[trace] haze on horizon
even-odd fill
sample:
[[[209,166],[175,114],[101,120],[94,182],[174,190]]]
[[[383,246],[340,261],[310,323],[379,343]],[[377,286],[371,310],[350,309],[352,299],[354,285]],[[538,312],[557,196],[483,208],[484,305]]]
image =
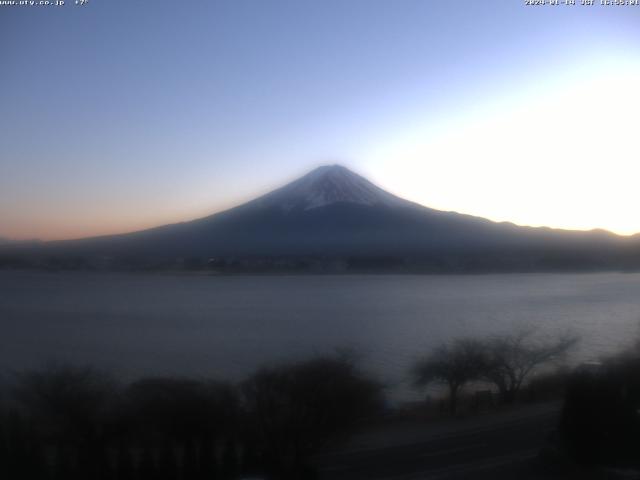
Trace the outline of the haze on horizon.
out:
[[[393,193],[426,206],[526,225],[579,229],[603,228],[622,234],[640,233],[640,219],[636,214],[637,114],[640,109],[640,7],[527,7],[518,1],[425,2],[420,0],[220,1],[186,6],[174,1],[91,0],[85,7],[41,8],[1,8],[0,13],[0,62],[6,87],[0,90],[2,149],[0,157],[0,237],[58,239],[124,232],[200,217],[235,205],[275,188],[323,163],[342,163]]]

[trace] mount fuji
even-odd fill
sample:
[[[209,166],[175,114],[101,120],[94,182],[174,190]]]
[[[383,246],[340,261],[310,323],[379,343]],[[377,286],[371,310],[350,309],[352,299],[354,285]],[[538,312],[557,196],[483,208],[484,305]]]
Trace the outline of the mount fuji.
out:
[[[638,238],[618,236],[600,229],[587,232],[516,226],[510,223],[497,223],[482,218],[431,209],[395,196],[339,164],[320,167],[287,185],[237,207],[192,221],[126,234],[67,241],[46,242],[36,247],[13,247],[13,253],[58,257],[134,259],[143,263],[186,259],[219,259],[258,258],[264,264],[275,258],[340,258],[349,264],[376,268],[381,265],[407,271],[514,271],[636,268],[640,263],[640,252]]]

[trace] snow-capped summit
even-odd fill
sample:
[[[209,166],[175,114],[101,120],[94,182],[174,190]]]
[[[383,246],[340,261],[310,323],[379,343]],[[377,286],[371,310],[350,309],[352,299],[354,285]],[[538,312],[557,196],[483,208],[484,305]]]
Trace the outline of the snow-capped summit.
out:
[[[361,176],[340,165],[327,165],[319,167],[302,177],[276,190],[257,199],[253,203],[261,207],[275,207],[285,211],[305,211],[337,203],[349,203],[370,206],[387,206],[412,205],[410,202],[395,196],[378,187]]]

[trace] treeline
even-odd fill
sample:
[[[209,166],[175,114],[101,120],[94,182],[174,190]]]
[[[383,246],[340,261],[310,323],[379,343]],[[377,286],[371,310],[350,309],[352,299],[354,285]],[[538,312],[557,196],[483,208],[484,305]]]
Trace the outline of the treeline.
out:
[[[606,466],[618,469],[630,469],[628,478],[639,478],[640,474],[640,342],[625,352],[596,363],[579,367],[570,378],[559,426],[558,435],[555,439],[556,454],[564,455],[587,467]]]
[[[137,272],[179,271],[190,272],[208,272],[214,274],[279,274],[399,273],[419,274],[424,273],[462,273],[552,272],[638,271],[640,262],[636,254],[622,253],[618,256],[597,255],[593,253],[538,251],[486,251],[454,252],[440,251],[431,254],[397,253],[387,254],[353,255],[328,254],[324,255],[232,255],[212,257],[193,256],[175,257],[144,255],[84,255],[72,252],[62,253],[48,252],[44,246],[30,248],[17,247],[0,249],[0,269],[30,269],[50,271],[114,271]]]
[[[323,273],[398,272],[411,272],[413,262],[401,256],[350,256],[328,255],[294,255],[290,256],[274,255],[256,255],[211,257],[177,257],[173,258],[141,256],[90,256],[68,255],[12,255],[0,253],[0,269],[32,269],[48,271],[123,271],[148,272],[167,271],[208,272],[213,274],[272,273],[304,274]]]
[[[213,381],[162,377],[141,379],[125,385],[119,384],[108,374],[88,368],[56,367],[16,375],[4,390],[0,411],[0,470],[2,477],[13,480],[34,479],[78,480],[82,479],[119,480],[235,479],[254,475],[271,479],[313,479],[316,473],[308,461],[311,455],[329,443],[339,442],[360,421],[375,414],[382,407],[381,386],[362,374],[348,358],[335,356],[318,358],[297,364],[261,369],[239,385]]]
[[[361,372],[348,354],[314,358],[303,362],[261,369],[239,384],[186,378],[150,377],[123,384],[107,373],[90,368],[59,366],[13,375],[0,392],[0,470],[11,480],[30,479],[73,480],[78,479],[123,480],[234,479],[255,477],[273,479],[314,479],[315,473],[310,458],[325,447],[339,445],[360,422],[378,418],[385,405],[381,383]],[[484,340],[461,339],[441,346],[416,363],[412,371],[417,386],[439,381],[449,387],[450,411],[455,414],[459,392],[467,383],[480,380],[494,382],[504,403],[512,403],[531,372],[546,363],[558,358],[570,348],[574,340],[564,339],[551,343],[535,342],[530,334],[502,336]]]
[[[381,412],[388,413],[381,383],[362,372],[348,354],[318,357],[306,361],[260,369],[238,384],[203,379],[152,377],[121,383],[107,373],[90,368],[58,366],[15,374],[0,383],[0,478],[15,480],[186,480],[258,478],[292,480],[317,478],[312,456],[347,439],[357,426],[382,418]],[[562,381],[567,394],[555,441],[556,456],[591,465],[639,465],[640,412],[640,347],[596,365],[582,366]],[[527,332],[480,339],[462,338],[443,344],[416,361],[410,370],[415,386],[422,388],[434,382],[446,386],[450,414],[457,413],[459,396],[466,387],[490,386],[502,406],[517,402],[524,386],[532,383],[532,374],[561,361],[576,343],[576,337],[566,336],[544,341]]]

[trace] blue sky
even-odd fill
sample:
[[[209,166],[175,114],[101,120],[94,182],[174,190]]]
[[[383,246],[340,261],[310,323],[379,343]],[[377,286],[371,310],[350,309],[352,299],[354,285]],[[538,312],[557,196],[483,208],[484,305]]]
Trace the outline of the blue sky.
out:
[[[68,1],[64,7],[0,7],[0,109],[0,235],[15,238],[67,238],[128,231],[202,216],[254,197],[322,163],[343,163],[399,195],[430,206],[524,224],[576,228],[603,227],[623,233],[640,232],[640,219],[635,216],[633,118],[640,104],[640,7],[527,7],[519,0],[435,2],[423,0],[222,0],[188,2],[153,0],[91,0],[81,8]]]

